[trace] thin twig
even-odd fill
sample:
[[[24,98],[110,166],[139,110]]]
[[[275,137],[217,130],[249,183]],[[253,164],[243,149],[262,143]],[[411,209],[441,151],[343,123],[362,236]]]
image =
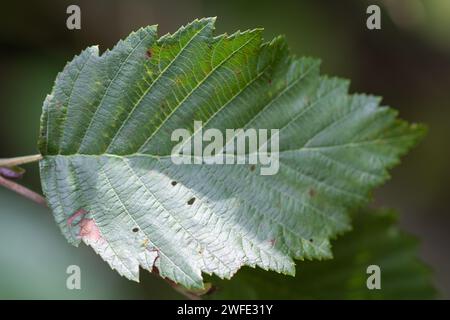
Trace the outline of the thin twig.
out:
[[[47,204],[45,198],[39,194],[21,185],[0,176],[0,185],[4,186],[4,187],[13,191],[24,197],[33,201],[36,203],[44,206],[47,207]]]
[[[35,155],[25,156],[19,157],[3,159],[0,159],[0,167],[11,167],[20,165],[24,164],[38,161],[42,159],[42,155],[39,154]]]

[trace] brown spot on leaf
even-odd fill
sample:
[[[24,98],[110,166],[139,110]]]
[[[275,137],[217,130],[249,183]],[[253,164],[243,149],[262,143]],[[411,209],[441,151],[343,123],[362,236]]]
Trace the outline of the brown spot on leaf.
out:
[[[153,49],[149,48],[148,49],[146,52],[146,56],[149,60],[151,58],[153,53],[152,54],[152,50]]]
[[[309,97],[307,96],[305,96],[304,101],[306,105],[309,105],[310,101]]]
[[[254,171],[256,167],[254,164],[250,166],[250,171]]]
[[[309,189],[308,193],[310,197],[315,197],[317,193],[315,189],[311,188],[312,189]]]
[[[189,199],[187,203],[189,205],[192,205],[195,201],[196,200],[194,196],[192,199],[191,197],[190,201]]]
[[[177,184],[177,182],[176,181],[172,181],[171,184],[172,186],[176,186]]]
[[[139,228],[136,227],[131,230],[135,233],[139,231]]]

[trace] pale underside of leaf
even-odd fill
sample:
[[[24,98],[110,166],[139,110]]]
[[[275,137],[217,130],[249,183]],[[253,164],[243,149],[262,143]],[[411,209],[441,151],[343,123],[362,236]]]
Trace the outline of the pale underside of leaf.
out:
[[[399,156],[407,151],[421,135],[423,128],[397,120],[394,110],[378,106],[379,98],[363,95],[347,95],[348,81],[320,76],[318,60],[290,57],[283,37],[262,44],[261,30],[238,32],[230,36],[213,37],[214,19],[200,19],[173,33],[157,39],[156,27],[143,28],[117,44],[115,48],[101,55],[95,47],[88,48],[66,66],[57,79],[53,90],[44,103],[39,146],[44,158],[41,162],[41,173],[44,192],[57,222],[68,240],[76,245],[82,240],[90,245],[118,272],[130,279],[139,280],[139,266],[148,270],[157,269],[160,275],[191,288],[203,287],[202,272],[229,278],[243,265],[257,266],[287,274],[295,274],[294,259],[323,259],[331,257],[329,239],[349,229],[348,211],[367,202],[371,190],[388,178],[387,169],[397,163]],[[170,138],[174,129],[187,128],[194,134],[193,121],[203,121],[204,128],[230,129],[237,128],[280,129],[280,170],[275,176],[260,176],[258,166],[242,165],[174,165],[169,158],[174,144]]]

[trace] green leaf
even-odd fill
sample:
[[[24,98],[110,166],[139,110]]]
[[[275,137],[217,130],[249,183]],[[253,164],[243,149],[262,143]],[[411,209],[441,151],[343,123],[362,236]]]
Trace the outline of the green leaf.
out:
[[[418,246],[415,238],[399,230],[395,224],[396,216],[392,211],[384,210],[371,210],[367,209],[355,217],[354,230],[336,241],[333,246],[334,260],[318,262],[314,261],[308,261],[297,265],[297,273],[294,279],[271,272],[246,268],[242,270],[230,281],[215,279],[217,290],[210,298],[219,299],[367,299],[430,299],[436,297],[436,292],[432,284],[431,273],[428,268],[418,259]],[[381,289],[368,289],[366,284],[367,278],[373,273],[367,274],[367,268],[371,265],[377,265],[380,269]]]
[[[139,266],[148,270],[158,269],[160,275],[190,288],[203,288],[202,272],[229,279],[242,265],[257,266],[287,274],[295,274],[294,259],[322,259],[331,257],[329,239],[349,229],[348,209],[367,203],[371,189],[389,178],[387,171],[423,134],[424,128],[397,120],[395,111],[378,105],[380,98],[363,95],[347,95],[348,81],[320,76],[318,59],[291,57],[283,38],[279,37],[268,43],[263,43],[260,29],[219,36],[213,36],[215,18],[194,21],[176,32],[157,39],[156,26],[146,27],[132,34],[113,49],[99,56],[97,47],[89,47],[67,65],[57,78],[52,92],[44,102],[39,147],[44,158],[40,163],[43,190],[57,222],[68,241],[76,245],[82,240],[88,244],[123,276],[138,281]],[[194,120],[203,121],[203,129],[279,129],[279,173],[271,176],[259,175],[260,165],[175,165],[169,156],[177,142],[170,141],[174,129],[185,128],[194,133]]]

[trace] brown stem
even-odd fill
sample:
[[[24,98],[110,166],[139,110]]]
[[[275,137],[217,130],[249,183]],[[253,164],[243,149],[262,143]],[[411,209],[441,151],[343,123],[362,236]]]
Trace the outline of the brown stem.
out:
[[[36,203],[44,206],[47,207],[46,199],[39,194],[21,185],[0,176],[0,185],[4,186],[4,187],[13,191],[24,197],[29,199],[35,202]]]

